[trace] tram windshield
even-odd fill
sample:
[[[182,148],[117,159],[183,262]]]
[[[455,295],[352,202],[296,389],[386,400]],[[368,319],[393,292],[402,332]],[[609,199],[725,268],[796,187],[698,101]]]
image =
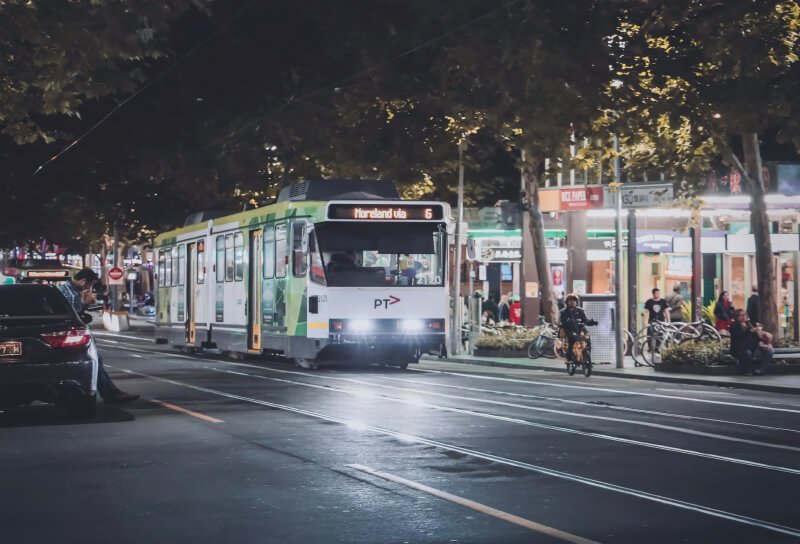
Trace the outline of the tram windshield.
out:
[[[317,224],[315,229],[323,261],[327,286],[444,286],[446,235],[443,224],[433,223],[405,223],[373,224],[336,222]]]

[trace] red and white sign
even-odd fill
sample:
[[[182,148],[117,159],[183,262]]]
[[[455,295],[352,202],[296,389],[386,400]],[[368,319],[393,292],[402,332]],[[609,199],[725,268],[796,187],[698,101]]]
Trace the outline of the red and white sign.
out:
[[[124,271],[119,267],[111,267],[108,272],[108,285],[124,285]]]
[[[577,188],[560,188],[560,210],[564,211],[577,210],[583,210],[603,207],[603,191],[602,187],[579,187]]]

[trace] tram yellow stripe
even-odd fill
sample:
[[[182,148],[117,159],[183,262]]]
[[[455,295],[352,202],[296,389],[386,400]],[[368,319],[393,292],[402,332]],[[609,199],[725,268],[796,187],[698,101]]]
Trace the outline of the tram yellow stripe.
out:
[[[327,329],[328,327],[328,323],[324,322],[310,322],[306,325],[311,329]]]

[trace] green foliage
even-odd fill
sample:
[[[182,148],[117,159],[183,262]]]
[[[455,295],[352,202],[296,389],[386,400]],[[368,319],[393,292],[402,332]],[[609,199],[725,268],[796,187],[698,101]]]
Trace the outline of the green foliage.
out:
[[[684,299],[681,303],[681,313],[684,320],[684,321],[688,321],[691,317],[691,305],[689,301]]]
[[[192,6],[204,7],[208,0],[169,0],[157,2],[146,0],[128,0],[124,2],[107,0],[47,1],[6,0],[0,3],[0,72],[0,134],[12,137],[17,143],[31,143],[38,140],[53,141],[60,133],[44,123],[50,117],[80,117],[79,110],[85,102],[120,93],[130,94],[145,77],[140,65],[143,60],[164,56],[165,37],[170,23]]]
[[[711,341],[705,342],[684,342],[680,344],[670,346],[663,349],[662,358],[663,363],[678,365],[706,365],[735,364],[728,354],[729,343],[726,339],[721,342],[715,342]]]
[[[476,343],[476,348],[509,351],[519,351],[527,349],[527,346],[538,336],[538,332],[533,329],[511,328],[499,328],[500,334],[490,334],[482,333]]]
[[[704,320],[712,324],[716,323],[716,317],[714,311],[716,305],[716,301],[712,300],[702,308],[702,316]]]

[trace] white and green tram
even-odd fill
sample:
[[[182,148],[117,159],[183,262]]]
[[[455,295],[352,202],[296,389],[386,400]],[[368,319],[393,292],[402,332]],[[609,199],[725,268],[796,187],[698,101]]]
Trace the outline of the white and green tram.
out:
[[[441,202],[401,201],[392,182],[351,180],[306,181],[283,189],[276,203],[237,214],[200,220],[156,237],[156,339],[189,350],[212,347],[233,354],[280,353],[307,368],[326,361],[354,360],[405,367],[426,351],[439,350],[445,342],[449,302],[447,272],[449,206]]]

